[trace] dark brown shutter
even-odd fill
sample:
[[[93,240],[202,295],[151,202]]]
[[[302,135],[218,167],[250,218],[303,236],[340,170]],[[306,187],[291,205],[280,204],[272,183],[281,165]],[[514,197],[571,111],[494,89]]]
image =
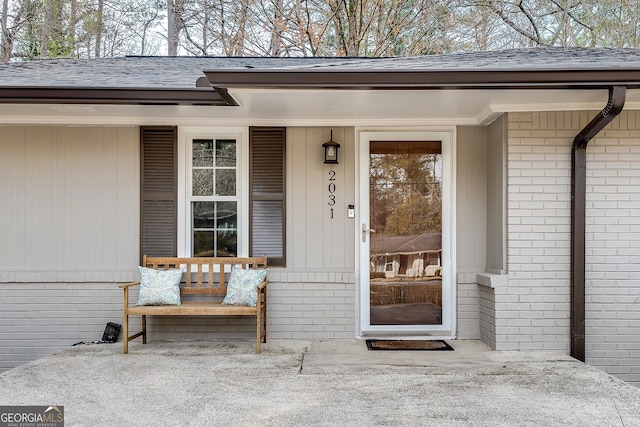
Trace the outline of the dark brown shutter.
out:
[[[177,129],[173,127],[141,127],[141,255],[162,256],[177,256]]]
[[[285,196],[286,192],[285,181],[285,128],[275,127],[251,127],[250,132],[250,179],[249,188],[250,198],[249,202],[250,230],[250,255],[255,256],[267,255],[269,266],[285,266],[286,256],[285,245],[286,239]]]

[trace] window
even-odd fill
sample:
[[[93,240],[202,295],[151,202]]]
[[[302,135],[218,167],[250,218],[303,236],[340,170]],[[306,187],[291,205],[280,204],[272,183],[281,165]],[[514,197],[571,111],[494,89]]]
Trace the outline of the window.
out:
[[[187,186],[190,228],[190,253],[194,256],[207,256],[211,257],[232,256],[238,256],[238,210],[239,204],[237,150],[238,140],[234,138],[189,138],[186,142],[190,153],[191,181]]]
[[[285,128],[263,127],[258,128],[224,127],[142,127],[141,133],[141,254],[160,256],[228,256],[267,255],[271,266],[285,266]]]
[[[248,255],[248,206],[247,199],[248,177],[247,161],[248,153],[248,129],[240,127],[180,127],[178,134],[178,154],[179,159],[178,182],[178,256],[206,256],[210,257],[243,256]]]

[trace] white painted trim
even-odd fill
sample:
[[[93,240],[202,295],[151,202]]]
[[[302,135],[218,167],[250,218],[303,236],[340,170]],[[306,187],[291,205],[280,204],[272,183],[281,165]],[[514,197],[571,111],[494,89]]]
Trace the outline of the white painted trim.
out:
[[[605,102],[606,105],[606,99],[600,102],[565,103],[558,103],[546,104],[542,103],[530,104],[492,104],[489,106],[490,110],[498,113],[519,112],[542,112],[547,111],[551,112],[562,111],[601,111]],[[635,110],[640,109],[640,102],[636,101],[634,102],[626,102],[624,108],[626,110]]]
[[[221,117],[195,118],[169,116],[165,117],[119,116],[84,117],[76,116],[71,117],[63,116],[0,116],[0,125],[45,125],[84,126],[164,126],[168,125],[183,126],[273,126],[296,127],[339,127],[402,126],[433,126],[476,125],[481,124],[476,117],[458,118],[426,119],[422,118],[410,119],[400,119],[334,118],[327,119],[307,118],[290,119],[285,117],[273,118],[246,117],[230,118]],[[231,107],[210,107],[214,108],[233,108]]]
[[[489,125],[503,113],[500,111],[495,111],[491,106],[487,106],[486,108],[481,111],[476,118],[477,124]]]
[[[456,192],[456,127],[442,127],[435,128],[409,129],[396,128],[382,128],[356,129],[356,195],[360,206],[356,234],[357,261],[356,272],[356,294],[358,322],[356,326],[357,335],[377,334],[402,335],[409,333],[414,335],[438,333],[449,336],[456,336],[456,330],[456,206],[455,202]],[[362,241],[362,227],[369,228],[370,213],[369,208],[369,143],[374,140],[396,140],[401,141],[438,140],[442,141],[443,168],[443,226],[442,233],[443,265],[449,264],[449,268],[443,270],[443,325],[426,326],[422,325],[399,326],[370,325],[368,281],[369,263],[369,237]]]
[[[181,107],[164,108],[149,106],[128,108],[124,106],[113,116],[100,110],[100,107],[114,107],[102,105],[89,105],[85,107],[97,109],[95,113],[88,109],[84,112],[66,113],[56,104],[42,104],[37,107],[50,107],[52,114],[30,115],[11,115],[11,110],[0,115],[0,125],[53,125],[76,126],[148,126],[159,125],[192,126],[283,126],[290,127],[304,126],[387,127],[391,128],[399,126],[426,127],[471,125],[486,125],[502,113],[509,112],[560,111],[582,111],[601,110],[603,100],[593,102],[511,103],[489,103],[480,112],[473,116],[454,116],[454,110],[449,117],[386,118],[356,117],[332,117],[318,118],[314,116],[290,118],[285,114],[274,117],[260,117],[247,111],[249,107]],[[625,105],[625,110],[640,110],[640,102],[630,96]],[[56,114],[55,109],[61,110]]]
[[[187,196],[191,185],[190,166],[190,146],[187,142],[195,138],[229,138],[238,141],[236,154],[237,158],[237,196],[239,209],[238,216],[238,256],[248,256],[249,246],[249,205],[248,201],[249,183],[249,129],[245,126],[240,127],[222,126],[183,126],[178,128],[178,224],[177,228],[178,256],[191,256],[191,242],[190,207]]]

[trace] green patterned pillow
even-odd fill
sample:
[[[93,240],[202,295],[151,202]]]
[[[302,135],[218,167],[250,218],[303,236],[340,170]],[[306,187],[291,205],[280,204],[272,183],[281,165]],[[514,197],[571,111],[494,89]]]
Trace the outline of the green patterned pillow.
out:
[[[181,305],[179,285],[182,277],[183,269],[157,270],[143,267],[139,267],[141,278],[138,305]]]
[[[237,265],[232,270],[230,278],[227,287],[227,294],[222,304],[245,306],[256,306],[258,297],[257,286],[265,279],[267,272],[265,269],[243,269]]]

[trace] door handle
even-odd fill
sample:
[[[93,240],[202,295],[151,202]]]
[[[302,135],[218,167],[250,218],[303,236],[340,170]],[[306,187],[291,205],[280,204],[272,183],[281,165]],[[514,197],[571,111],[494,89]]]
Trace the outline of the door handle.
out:
[[[369,229],[365,223],[363,223],[362,226],[362,241],[363,243],[366,242],[367,232],[371,233],[375,233],[377,231],[374,229]]]

